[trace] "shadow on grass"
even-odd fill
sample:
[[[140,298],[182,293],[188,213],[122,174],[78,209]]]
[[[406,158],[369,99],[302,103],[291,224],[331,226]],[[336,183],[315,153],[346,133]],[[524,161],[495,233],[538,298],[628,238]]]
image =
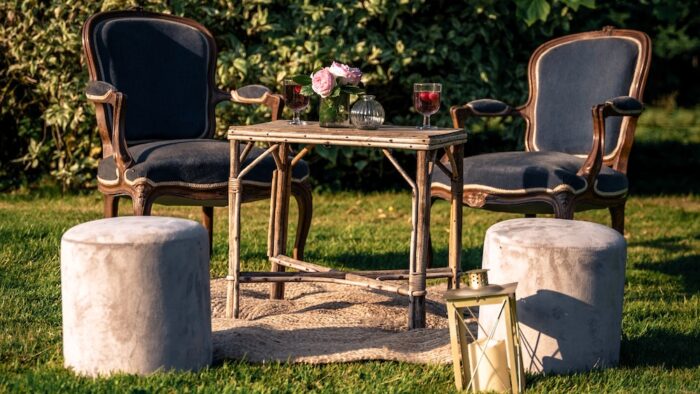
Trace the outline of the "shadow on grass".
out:
[[[633,339],[623,339],[621,346],[620,365],[629,367],[646,366],[659,366],[677,368],[695,367],[700,366],[700,333],[682,334],[664,330],[653,329],[646,332],[641,336]]]
[[[628,174],[630,182],[631,195],[685,194],[691,193],[696,194],[700,193],[700,182],[695,169],[700,168],[700,144],[694,143],[687,144],[680,141],[636,141],[631,151]]]
[[[690,234],[686,236],[682,236],[659,238],[642,241],[635,241],[628,244],[629,247],[639,246],[644,247],[648,247],[666,251],[679,252],[689,251],[694,248],[686,243],[681,243],[682,241],[691,240],[700,240],[700,233],[697,234]]]
[[[674,276],[681,276],[683,283],[685,292],[690,293],[700,293],[700,253],[687,256],[683,256],[669,261],[657,263],[639,263],[634,266],[639,269],[655,271],[664,274]]]

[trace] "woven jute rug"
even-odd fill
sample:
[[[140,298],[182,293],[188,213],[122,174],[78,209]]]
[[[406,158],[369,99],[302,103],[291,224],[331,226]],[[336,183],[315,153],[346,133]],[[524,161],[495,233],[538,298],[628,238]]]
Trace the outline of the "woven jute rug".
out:
[[[225,319],[226,283],[222,278],[211,281],[212,299],[214,354],[216,360],[230,359],[245,360],[256,363],[274,362],[313,363],[329,363],[368,360],[390,360],[417,363],[450,363],[451,358],[447,317],[443,297],[445,284],[429,288],[426,304],[427,314],[427,325],[426,329],[407,330],[407,297],[349,286],[323,283],[286,283],[285,300],[269,300],[270,284],[245,284],[241,286],[242,293],[239,319]]]

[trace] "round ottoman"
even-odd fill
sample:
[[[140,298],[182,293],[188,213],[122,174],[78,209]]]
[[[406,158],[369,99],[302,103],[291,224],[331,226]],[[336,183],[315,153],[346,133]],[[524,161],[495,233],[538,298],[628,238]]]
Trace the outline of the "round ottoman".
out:
[[[501,284],[518,282],[516,293],[518,318],[520,323],[522,355],[525,369],[531,372],[544,372],[563,373],[613,366],[618,363],[619,357],[626,256],[626,242],[618,232],[601,224],[570,220],[539,218],[507,220],[494,225],[486,232],[482,267],[489,269],[489,283]],[[479,321],[486,327],[492,327],[499,309],[492,307],[483,307],[479,312]],[[480,338],[486,337],[481,331]]]
[[[63,342],[65,365],[79,374],[93,376],[118,372],[146,374],[159,370],[195,370],[211,364],[212,355],[211,320],[209,278],[209,248],[207,231],[194,221],[173,218],[142,216],[111,218],[84,223],[70,229],[63,236],[61,242],[61,278],[63,325]]]

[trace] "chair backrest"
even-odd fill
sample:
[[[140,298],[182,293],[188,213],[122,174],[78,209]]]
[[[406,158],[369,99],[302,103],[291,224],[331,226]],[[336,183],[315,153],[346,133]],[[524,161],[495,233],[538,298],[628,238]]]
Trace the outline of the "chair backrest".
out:
[[[125,137],[129,144],[166,139],[201,138],[213,135],[215,124],[213,98],[216,49],[212,35],[206,28],[192,20],[169,15],[138,11],[114,11],[95,14],[83,26],[83,43],[91,80],[107,82],[126,95]],[[107,128],[108,137],[111,133],[112,112],[108,105],[98,112],[98,122]]]
[[[547,42],[538,48],[532,55],[529,66],[530,95],[525,112],[529,121],[526,139],[526,149],[536,151],[557,151],[586,156],[591,150],[593,127],[591,109],[594,105],[603,103],[609,99],[620,96],[631,96],[641,101],[648,72],[650,57],[650,39],[646,34],[636,31],[606,28],[600,31],[570,35]],[[635,124],[627,118],[611,117],[606,122],[605,151],[605,161],[609,166],[627,147],[627,154],[631,145]]]

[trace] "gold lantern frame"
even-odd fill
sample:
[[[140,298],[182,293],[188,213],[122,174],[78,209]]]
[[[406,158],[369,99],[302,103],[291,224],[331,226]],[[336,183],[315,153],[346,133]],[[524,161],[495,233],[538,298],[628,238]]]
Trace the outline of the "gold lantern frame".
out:
[[[476,393],[474,378],[480,365],[484,361],[491,363],[485,355],[485,349],[493,339],[502,317],[505,321],[505,329],[506,355],[509,371],[511,392],[516,393],[524,392],[525,382],[516,309],[515,291],[518,283],[512,283],[504,285],[487,285],[477,288],[464,288],[449,291],[445,294],[449,324],[455,383],[458,390],[471,390]],[[475,367],[470,366],[468,350],[468,343],[478,340],[469,329],[464,318],[465,309],[474,319],[479,327],[487,336],[486,340],[480,348],[480,355]],[[501,305],[496,322],[490,332],[481,325],[471,308],[489,305]]]

